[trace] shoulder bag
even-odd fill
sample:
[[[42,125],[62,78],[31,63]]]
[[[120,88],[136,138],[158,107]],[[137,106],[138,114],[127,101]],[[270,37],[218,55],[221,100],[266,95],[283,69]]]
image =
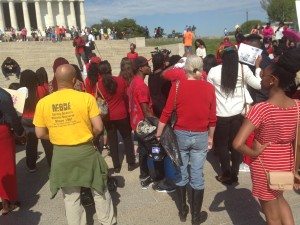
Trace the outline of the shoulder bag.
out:
[[[264,170],[267,177],[268,185],[270,189],[275,190],[283,191],[286,190],[293,190],[294,184],[294,172],[292,171],[267,171],[264,166],[259,156],[258,158]],[[297,109],[297,121],[296,132],[294,148],[295,150],[295,156],[294,154],[295,159],[295,163],[296,163],[297,155],[298,135],[299,123],[299,107],[297,102],[296,101]]]
[[[170,124],[173,129],[174,127],[174,126],[177,121],[177,110],[176,112],[177,104],[177,100],[178,90],[180,82],[178,79],[176,82],[176,85],[175,98],[174,102],[173,109],[170,120]]]
[[[96,99],[98,106],[99,110],[100,108],[101,117],[104,118],[107,116],[108,116],[108,112],[109,110],[108,105],[101,92],[98,86],[98,84],[96,84]]]

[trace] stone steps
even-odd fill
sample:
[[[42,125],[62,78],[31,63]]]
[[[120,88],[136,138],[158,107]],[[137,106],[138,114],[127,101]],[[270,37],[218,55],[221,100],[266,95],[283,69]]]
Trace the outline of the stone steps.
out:
[[[48,73],[50,80],[53,76],[52,67],[53,61],[58,57],[63,57],[67,59],[70,63],[77,64],[76,58],[74,54],[74,48],[71,41],[65,41],[58,43],[54,43],[46,41],[44,42],[16,42],[0,43],[0,63],[2,64],[6,57],[10,57],[16,60],[20,65],[22,70],[27,69],[37,70],[40,67],[45,67]],[[119,72],[120,62],[122,58],[126,56],[129,49],[130,42],[126,40],[120,40],[100,41],[96,41],[97,49],[99,50],[101,58],[108,60],[111,64],[114,75]],[[140,56],[141,55],[149,59],[152,57],[150,52],[154,50],[154,47],[140,47],[136,49]],[[177,54],[182,50],[182,46],[177,44],[173,45],[163,46],[171,50],[173,54]],[[95,53],[99,55],[97,50]]]

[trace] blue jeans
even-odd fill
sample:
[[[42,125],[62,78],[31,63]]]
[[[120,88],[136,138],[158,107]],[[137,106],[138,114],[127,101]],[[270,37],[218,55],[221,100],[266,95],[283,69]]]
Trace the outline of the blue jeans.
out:
[[[192,46],[185,46],[184,49],[185,49],[185,53],[192,53]]]
[[[176,176],[176,186],[184,186],[190,183],[190,185],[193,189],[200,190],[204,189],[204,176],[203,172],[204,164],[206,159],[208,148],[208,132],[197,132],[183,131],[175,130],[175,134],[176,134],[182,160],[183,164],[177,171]],[[190,171],[187,170],[190,163]]]

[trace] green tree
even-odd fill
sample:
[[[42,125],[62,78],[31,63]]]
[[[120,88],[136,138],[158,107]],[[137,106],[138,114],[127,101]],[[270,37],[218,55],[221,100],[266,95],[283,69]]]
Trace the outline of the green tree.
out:
[[[241,30],[242,30],[244,34],[249,34],[254,26],[257,25],[261,25],[262,23],[262,21],[258,20],[252,20],[248,21],[242,24],[241,26]]]
[[[296,11],[295,0],[261,0],[260,2],[263,9],[266,11],[269,18],[271,22],[280,21],[296,21]]]
[[[115,29],[117,32],[117,37],[123,39],[121,38],[127,37],[125,38],[138,37],[145,36],[145,28],[137,24],[135,20],[133,19],[126,18],[116,21],[111,21],[108,19],[102,19],[100,23],[92,25],[92,27],[96,27],[94,28],[99,29],[102,27],[104,30],[105,33],[107,29],[108,28],[115,28]]]

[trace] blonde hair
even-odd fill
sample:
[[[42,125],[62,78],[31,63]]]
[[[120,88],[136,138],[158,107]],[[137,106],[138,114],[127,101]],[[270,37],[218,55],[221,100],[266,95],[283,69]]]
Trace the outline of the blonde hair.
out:
[[[191,76],[197,79],[200,77],[203,70],[203,62],[202,58],[197,56],[198,55],[191,55],[189,56],[188,56],[186,61],[185,64],[185,69],[189,77],[190,76]]]

